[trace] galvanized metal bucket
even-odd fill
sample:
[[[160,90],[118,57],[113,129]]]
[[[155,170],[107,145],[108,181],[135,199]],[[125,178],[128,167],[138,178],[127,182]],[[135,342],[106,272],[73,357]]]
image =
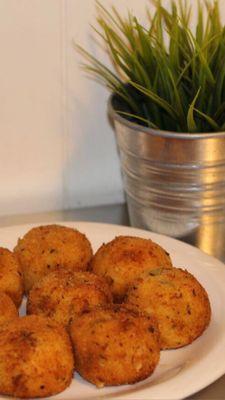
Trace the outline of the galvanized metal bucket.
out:
[[[124,186],[126,194],[131,224],[136,227],[147,229],[160,233],[185,240],[198,246],[209,253],[220,257],[225,250],[225,132],[196,134],[190,133],[181,133],[155,130],[138,125],[119,115],[115,110],[114,103],[115,95],[111,95],[108,105],[109,114],[114,123],[121,163]]]

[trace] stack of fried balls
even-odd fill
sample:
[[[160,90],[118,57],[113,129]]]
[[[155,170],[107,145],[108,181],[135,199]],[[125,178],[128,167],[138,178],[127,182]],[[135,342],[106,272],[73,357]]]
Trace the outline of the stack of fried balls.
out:
[[[19,240],[13,252],[0,247],[0,394],[23,398],[46,397],[63,391],[69,386],[74,375],[74,371],[99,388],[112,385],[132,384],[145,379],[151,375],[159,362],[160,350],[175,349],[189,344],[202,334],[210,322],[211,312],[208,295],[196,278],[187,271],[173,266],[169,254],[160,246],[149,239],[127,236],[119,236],[100,247],[94,255],[89,241],[84,234],[75,229],[59,225],[48,225],[33,228]],[[24,293],[27,297],[27,315],[21,318],[18,312]]]

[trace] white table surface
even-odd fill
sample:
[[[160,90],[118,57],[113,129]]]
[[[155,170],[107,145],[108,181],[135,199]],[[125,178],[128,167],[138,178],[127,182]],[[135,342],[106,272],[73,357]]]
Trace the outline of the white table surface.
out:
[[[123,204],[119,204],[115,205],[99,206],[90,208],[78,209],[66,211],[60,211],[41,213],[21,215],[9,216],[0,217],[0,227],[31,223],[44,223],[58,221],[58,222],[67,221],[87,221],[125,225],[129,226],[129,219],[126,206]],[[203,390],[188,398],[190,400],[225,400],[225,375]],[[225,356],[225,350],[224,352],[224,358]],[[172,398],[167,400],[173,400]]]

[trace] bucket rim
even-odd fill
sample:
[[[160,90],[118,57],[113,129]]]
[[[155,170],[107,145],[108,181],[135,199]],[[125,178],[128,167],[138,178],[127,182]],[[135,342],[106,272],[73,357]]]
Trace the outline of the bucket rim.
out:
[[[156,136],[163,137],[178,139],[187,139],[191,140],[198,139],[221,138],[225,137],[225,131],[217,132],[203,132],[199,133],[182,132],[178,132],[162,130],[157,130],[149,127],[145,127],[134,122],[132,122],[117,113],[113,105],[113,99],[118,95],[113,91],[108,98],[107,106],[109,115],[112,119],[117,121],[126,126],[134,131],[137,131]]]

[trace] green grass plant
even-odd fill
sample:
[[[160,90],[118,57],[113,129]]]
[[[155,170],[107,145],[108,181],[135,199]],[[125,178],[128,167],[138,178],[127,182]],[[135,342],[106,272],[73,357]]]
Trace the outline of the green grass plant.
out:
[[[169,9],[165,8],[161,0],[152,0],[147,10],[147,23],[144,27],[130,11],[126,17],[122,17],[116,7],[107,8],[97,1],[98,15],[97,20],[98,26],[94,29],[104,42],[106,50],[113,64],[110,69],[82,47],[76,47],[85,59],[82,67],[111,91],[117,94],[123,107],[119,107],[116,111],[126,118],[130,119],[134,122],[151,128],[181,132],[212,132],[225,130],[225,28],[221,21],[218,1],[199,0],[197,4],[197,20],[195,26],[191,26],[192,9],[188,0],[171,0]]]

